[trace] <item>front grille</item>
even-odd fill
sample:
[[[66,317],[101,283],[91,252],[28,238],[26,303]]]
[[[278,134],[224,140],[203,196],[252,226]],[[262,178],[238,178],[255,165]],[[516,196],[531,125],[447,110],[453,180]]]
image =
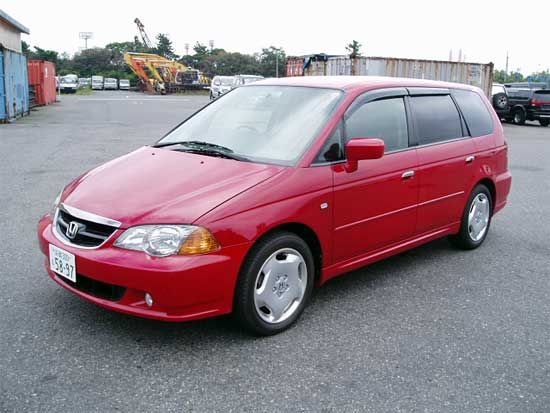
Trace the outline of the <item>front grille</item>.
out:
[[[544,106],[543,104],[541,108],[546,111],[549,110],[550,110],[550,105],[545,104]]]
[[[84,293],[100,298],[112,301],[119,301],[123,296],[126,290],[124,287],[98,281],[87,277],[77,273],[76,278],[76,283],[69,280],[61,276],[58,276],[59,279],[68,285]]]
[[[98,223],[76,217],[61,209],[58,209],[56,225],[57,233],[66,241],[72,244],[79,246],[91,248],[99,246],[104,242],[116,231],[116,227]],[[79,229],[74,238],[68,238],[67,231],[71,222],[75,222],[79,225]]]

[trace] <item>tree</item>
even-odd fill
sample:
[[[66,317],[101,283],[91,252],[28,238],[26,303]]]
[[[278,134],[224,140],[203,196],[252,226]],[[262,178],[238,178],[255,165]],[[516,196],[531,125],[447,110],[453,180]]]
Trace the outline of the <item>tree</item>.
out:
[[[21,41],[22,53],[26,55],[29,54],[30,50],[30,45],[26,42],[23,40]]]
[[[89,77],[93,75],[100,74],[103,72],[108,72],[114,69],[111,58],[111,51],[105,48],[90,48],[75,54],[72,60],[71,69],[76,72],[77,72],[80,77]]]
[[[286,55],[283,49],[271,46],[268,48],[264,48],[261,53],[257,55],[259,66],[256,71],[259,75],[260,74],[265,77],[275,77],[279,76],[284,75],[285,71],[286,59]]]
[[[167,35],[160,32],[156,37],[157,43],[155,50],[156,53],[168,59],[173,60],[179,59],[177,55],[176,55],[171,41]]]
[[[346,49],[349,53],[350,58],[353,58],[361,56],[360,49],[362,46],[358,41],[354,40],[352,40],[352,42],[347,45]]]
[[[201,57],[205,57],[210,54],[210,52],[207,46],[197,41],[195,45],[193,47],[193,51],[195,52],[195,56]]]

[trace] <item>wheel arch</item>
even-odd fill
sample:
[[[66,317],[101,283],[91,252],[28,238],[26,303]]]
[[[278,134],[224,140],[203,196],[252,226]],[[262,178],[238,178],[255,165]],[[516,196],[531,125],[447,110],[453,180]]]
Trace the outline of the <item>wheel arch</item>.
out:
[[[315,267],[315,282],[319,284],[323,262],[323,249],[319,238],[315,231],[308,225],[298,222],[288,222],[286,223],[282,223],[270,228],[258,237],[251,246],[243,263],[245,262],[255,245],[262,240],[271,235],[278,232],[289,232],[294,234],[303,239],[310,249],[313,256]]]
[[[491,208],[492,209],[491,213],[493,212],[496,202],[496,186],[494,182],[491,178],[487,177],[485,177],[476,182],[477,183],[473,186],[472,190],[478,185],[483,185],[487,187],[491,195],[491,205],[492,203]]]

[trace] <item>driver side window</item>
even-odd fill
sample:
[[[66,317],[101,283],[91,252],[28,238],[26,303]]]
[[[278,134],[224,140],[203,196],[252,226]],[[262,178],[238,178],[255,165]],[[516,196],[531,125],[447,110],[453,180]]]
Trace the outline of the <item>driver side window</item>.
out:
[[[379,138],[383,140],[385,144],[385,152],[389,152],[397,150],[408,148],[408,130],[404,99],[400,97],[373,101],[365,104],[360,107],[347,118],[345,125],[345,138],[346,142],[353,138]]]

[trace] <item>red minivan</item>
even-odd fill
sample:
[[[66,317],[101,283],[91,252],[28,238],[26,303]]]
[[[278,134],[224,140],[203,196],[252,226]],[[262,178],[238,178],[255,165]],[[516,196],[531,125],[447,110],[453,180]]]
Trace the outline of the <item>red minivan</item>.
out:
[[[265,80],[233,90],[188,118],[154,145],[144,147],[87,172],[66,186],[56,200],[53,210],[39,221],[38,234],[50,278],[74,294],[108,309],[139,316],[170,321],[183,321],[231,313],[252,332],[266,335],[281,332],[300,316],[314,287],[336,276],[444,236],[460,248],[473,249],[484,243],[493,215],[505,206],[511,185],[505,136],[498,118],[480,89],[466,85],[408,79],[363,77],[305,77]]]

